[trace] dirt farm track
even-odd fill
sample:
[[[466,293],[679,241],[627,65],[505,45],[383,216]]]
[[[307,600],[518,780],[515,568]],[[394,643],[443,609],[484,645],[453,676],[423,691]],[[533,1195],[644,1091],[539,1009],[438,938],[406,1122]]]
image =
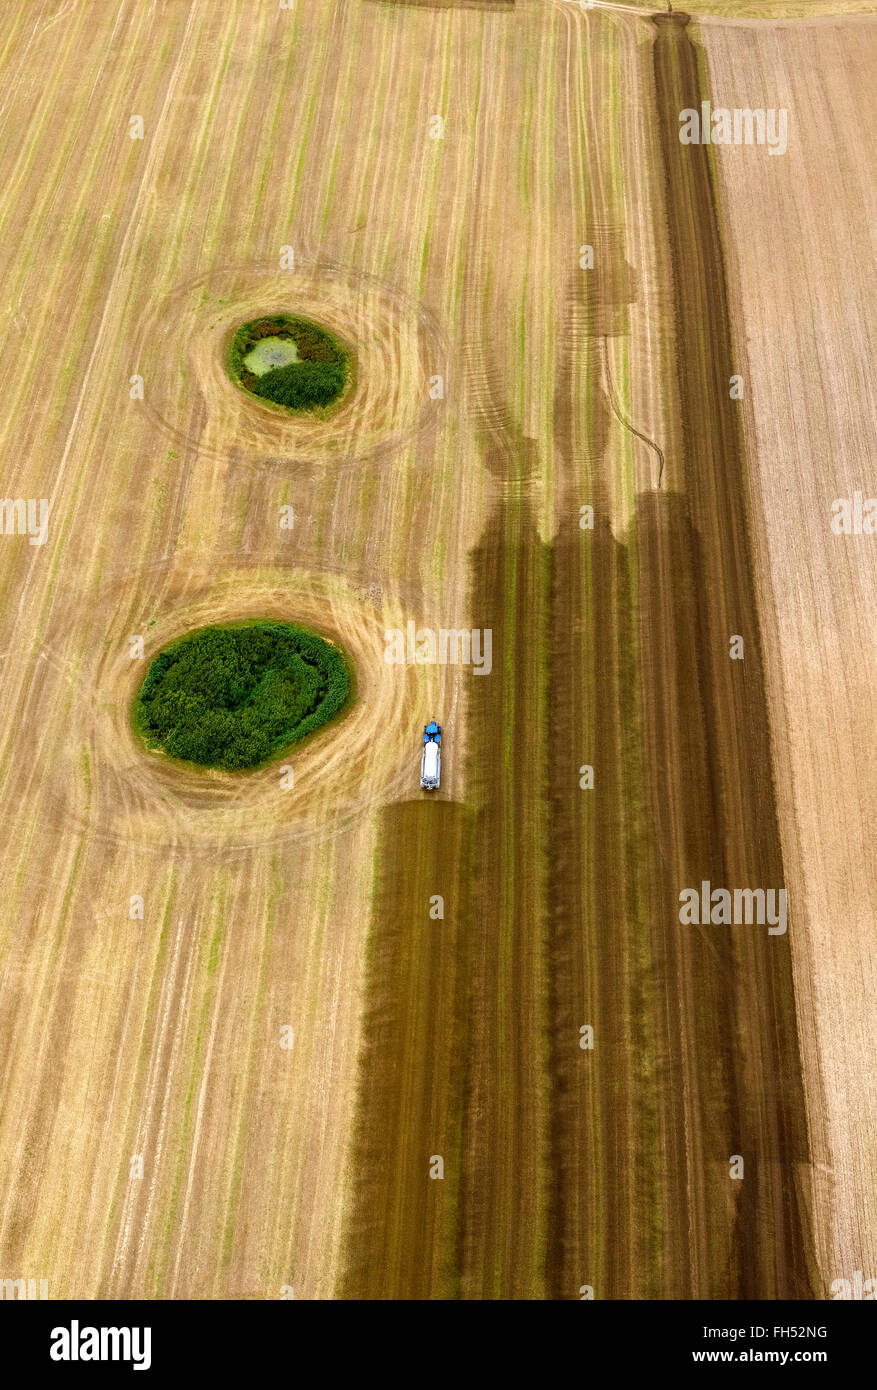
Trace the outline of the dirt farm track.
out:
[[[877,536],[832,532],[833,499],[875,495],[876,16],[862,3],[696,3],[689,14],[562,0],[226,0],[7,0],[0,8],[0,174],[3,498],[49,502],[44,545],[7,524],[0,545],[0,1278],[48,1278],[52,1298],[419,1299],[829,1298],[835,1279],[877,1275],[877,1095],[873,1083],[873,1019],[877,1010]],[[192,627],[260,615],[303,622],[345,646],[356,668],[356,700],[346,717],[256,773],[196,772],[144,751],[131,728],[130,705],[152,654]],[[233,387],[223,364],[235,324],[278,310],[315,318],[355,346],[355,388],[325,418],[280,416]],[[787,890],[788,927],[681,924],[679,893],[702,883]],[[679,112],[712,106],[788,111],[788,149],[680,144]],[[492,632],[492,668],[387,664],[385,634],[407,625]],[[445,726],[441,791],[430,798],[417,785],[420,728],[432,716]]]

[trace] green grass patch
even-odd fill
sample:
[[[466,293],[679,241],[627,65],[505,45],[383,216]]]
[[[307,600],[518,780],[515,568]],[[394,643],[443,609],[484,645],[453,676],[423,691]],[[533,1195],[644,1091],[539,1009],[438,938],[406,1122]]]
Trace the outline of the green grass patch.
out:
[[[304,318],[278,313],[239,325],[229,345],[227,365],[232,380],[249,394],[278,406],[291,413],[312,412],[321,413],[339,399],[351,378],[351,354],[346,345],[326,329]]]
[[[319,635],[297,625],[261,620],[199,629],[178,641],[154,657],[134,704],[134,727],[151,749],[160,749],[172,757],[202,767],[236,771],[260,766],[328,723],[347,705],[352,694],[352,671],[343,653]]]
[[[260,340],[244,359],[243,366],[257,376],[261,376],[274,369],[284,367],[299,361],[298,349],[294,341],[274,335]]]

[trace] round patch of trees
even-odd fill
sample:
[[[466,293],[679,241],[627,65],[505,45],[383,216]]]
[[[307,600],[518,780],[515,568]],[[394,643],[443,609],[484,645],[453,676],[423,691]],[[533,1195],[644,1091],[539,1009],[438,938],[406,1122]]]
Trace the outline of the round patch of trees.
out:
[[[228,370],[233,380],[250,394],[296,413],[323,410],[339,398],[348,383],[351,367],[349,350],[334,334],[307,319],[285,314],[274,314],[239,325],[232,339],[228,356]],[[291,340],[295,343],[299,360],[272,369],[260,375],[248,370],[244,360],[260,340],[268,337]]]
[[[172,757],[204,767],[235,771],[260,765],[326,724],[342,710],[352,694],[351,669],[342,651],[318,635],[298,625],[268,620],[202,628],[180,639],[153,659],[135,702],[133,722],[149,748],[160,749]]]

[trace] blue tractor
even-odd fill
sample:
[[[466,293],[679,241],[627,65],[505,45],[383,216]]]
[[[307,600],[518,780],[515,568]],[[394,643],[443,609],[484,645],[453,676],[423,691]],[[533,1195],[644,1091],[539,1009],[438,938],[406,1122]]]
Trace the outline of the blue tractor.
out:
[[[424,726],[423,746],[420,783],[422,788],[430,790],[439,788],[440,783],[441,759],[441,744],[442,728],[434,720]]]

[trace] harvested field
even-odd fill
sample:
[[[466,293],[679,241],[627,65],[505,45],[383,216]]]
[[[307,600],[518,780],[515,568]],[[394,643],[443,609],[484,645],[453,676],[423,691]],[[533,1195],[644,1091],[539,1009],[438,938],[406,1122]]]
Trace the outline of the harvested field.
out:
[[[686,12],[699,21],[709,25],[715,21],[723,26],[730,22],[773,21],[785,19],[814,19],[875,13],[874,0],[691,0],[691,3],[675,7],[679,11]],[[667,6],[645,6],[634,0],[612,0],[611,4],[603,0],[593,0],[594,7],[618,10],[629,9],[642,13],[659,12]],[[573,5],[578,0],[565,0]]]
[[[694,4],[684,6],[694,17],[710,21],[714,18],[720,21],[728,19],[761,20],[803,19],[807,20],[875,14],[873,0],[714,0],[695,0]]]
[[[877,1268],[877,1201],[871,1139],[877,1124],[869,1038],[877,1000],[873,931],[877,907],[873,851],[877,795],[877,769],[873,741],[862,737],[876,710],[877,552],[869,535],[835,535],[831,529],[833,499],[875,495],[873,442],[877,414],[872,367],[875,356],[873,230],[877,209],[872,128],[877,106],[872,75],[877,54],[877,19],[784,29],[779,37],[756,25],[742,35],[711,28],[703,36],[713,89],[726,105],[785,106],[789,112],[789,150],[782,159],[740,159],[735,148],[716,152],[731,271],[731,308],[745,354],[736,367],[748,381],[743,436],[752,465],[751,505],[758,523],[756,553],[784,864],[795,925],[790,934],[814,1161],[810,1174],[823,1297],[834,1280]]]
[[[277,7],[48,4],[4,6],[1,21],[4,221],[9,251],[3,306],[7,329],[25,344],[14,385],[2,402],[7,494],[50,499],[48,539],[41,549],[14,535],[2,538],[4,873],[0,1015],[4,1040],[0,1152],[17,1181],[4,1185],[0,1214],[1,1270],[38,1269],[54,1296],[263,1297],[327,1297],[335,1287],[376,828],[372,811],[409,787],[423,702],[453,713],[444,671],[393,669],[383,662],[385,628],[432,617],[433,565],[452,588],[461,543],[459,497],[437,480],[457,476],[457,453],[448,448],[428,491],[415,485],[445,404],[428,396],[424,371],[446,369],[438,318],[423,305],[420,281],[426,202],[401,245],[397,217],[386,218],[406,155],[413,74],[394,70],[391,44],[377,90],[359,64],[360,41],[381,49],[379,12],[357,6],[344,41],[332,3],[281,13]],[[358,688],[343,744],[327,729],[291,756],[295,786],[283,789],[277,767],[240,779],[158,765],[139,751],[127,721],[130,702],[153,652],[194,626],[256,616],[299,621],[338,640],[356,664]],[[289,305],[307,317],[318,301],[320,320],[358,344],[358,392],[332,423],[278,419],[244,400],[225,375],[222,341],[232,323]],[[399,82],[398,130],[385,133],[399,160],[387,165],[379,138],[343,148],[344,170],[326,163],[327,137],[359,82],[363,128],[380,125],[389,81]],[[442,535],[441,553],[393,567],[387,545],[407,556],[412,535],[431,523]],[[297,269],[281,273],[279,255],[293,235]],[[308,140],[278,139],[280,112]],[[128,138],[131,111],[143,115],[144,140]],[[144,636],[144,661],[130,659],[130,636]],[[143,376],[143,401],[130,396],[131,375]],[[253,108],[257,88],[277,95]],[[54,353],[40,348],[51,323]]]
[[[1,313],[18,366],[0,403],[7,497],[49,501],[46,544],[0,535],[1,852],[6,886],[0,915],[0,1276],[48,1277],[52,1298],[598,1298],[821,1296],[836,1275],[873,1258],[873,1185],[851,1116],[865,1107],[873,760],[857,746],[855,713],[873,704],[868,543],[780,525],[789,496],[821,516],[829,490],[867,487],[865,372],[873,349],[853,290],[840,297],[858,327],[848,372],[831,392],[808,365],[806,406],[785,365],[791,324],[803,355],[846,359],[842,311],[835,306],[852,261],[866,293],[865,211],[846,215],[864,187],[870,149],[863,131],[833,168],[825,261],[807,315],[803,258],[820,233],[805,181],[824,176],[819,133],[848,122],[864,84],[870,21],[770,27],[558,1],[312,0],[286,11],[248,1],[12,0],[0,12],[0,220],[8,250]],[[184,632],[260,616],[310,627],[341,645],[356,670],[356,700],[344,718],[291,751],[292,784],[272,764],[245,775],[179,768],[140,749],[127,717],[153,655]],[[234,327],[267,314],[300,314],[350,344],[357,376],[335,411],[299,418],[247,399],[225,372]],[[709,96],[803,107],[816,84],[811,44],[839,81],[816,95],[784,161],[678,143],[678,110]],[[678,893],[706,879],[789,888],[789,936],[758,927],[682,927]],[[387,663],[387,633],[414,627],[493,633],[490,674],[469,667]],[[441,790],[424,796],[417,786],[421,727],[434,716],[445,726]],[[728,400],[727,379],[743,371],[747,395]],[[744,634],[745,662],[731,662],[729,635]],[[743,1183],[729,1177],[732,1156],[747,1164]]]

